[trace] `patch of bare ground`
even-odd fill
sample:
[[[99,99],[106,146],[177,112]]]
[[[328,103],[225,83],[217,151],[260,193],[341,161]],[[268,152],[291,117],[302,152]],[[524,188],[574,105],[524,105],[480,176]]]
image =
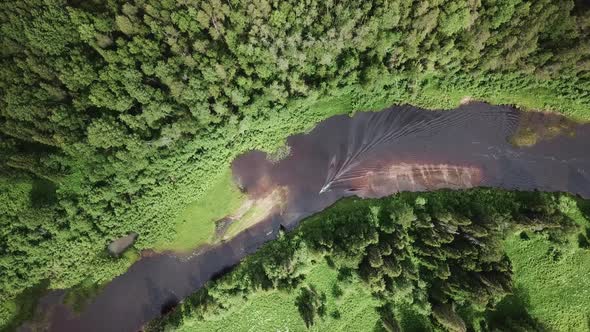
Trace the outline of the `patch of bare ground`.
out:
[[[470,96],[467,96],[463,97],[460,101],[460,105],[465,105],[475,101],[477,101]]]
[[[273,189],[265,195],[259,195],[255,198],[251,198],[247,200],[232,214],[218,221],[220,224],[217,230],[216,239],[225,241],[233,237],[242,231],[264,220],[273,214],[282,212],[287,201],[288,195],[288,188],[281,186]]]

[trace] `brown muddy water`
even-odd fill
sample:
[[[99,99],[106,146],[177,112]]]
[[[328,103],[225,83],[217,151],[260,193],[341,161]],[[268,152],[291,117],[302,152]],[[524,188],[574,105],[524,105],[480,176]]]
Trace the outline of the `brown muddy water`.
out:
[[[275,238],[280,227],[292,229],[304,218],[324,209],[344,196],[380,197],[403,191],[421,191],[445,188],[457,189],[484,186],[511,189],[567,192],[590,198],[590,125],[573,124],[556,115],[543,114],[527,115],[509,107],[470,103],[452,111],[428,111],[407,106],[395,107],[381,112],[336,116],[320,123],[310,133],[291,136],[287,142],[290,148],[290,155],[279,161],[269,161],[265,153],[258,151],[249,152],[236,159],[232,166],[235,180],[251,199],[268,197],[277,188],[284,188],[283,201],[270,209],[263,220],[230,240],[202,250],[187,260],[168,254],[150,255],[139,260],[124,274],[114,279],[77,315],[60,303],[64,291],[53,291],[39,301],[38,316],[45,316],[50,331],[138,331],[143,324],[165,312],[214,277],[222,273],[266,242]],[[544,123],[559,123],[553,131],[534,136]],[[518,147],[511,143],[518,142],[513,135],[525,132],[526,143]],[[26,323],[20,330],[27,330],[33,325]]]

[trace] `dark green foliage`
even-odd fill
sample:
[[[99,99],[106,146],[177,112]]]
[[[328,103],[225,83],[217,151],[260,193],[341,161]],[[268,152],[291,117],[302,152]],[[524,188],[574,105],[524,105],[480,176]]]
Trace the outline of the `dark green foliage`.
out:
[[[582,232],[578,234],[578,246],[581,248],[587,249],[590,248],[590,240],[589,242],[590,234],[590,228],[586,227],[585,226],[585,230]]]
[[[340,298],[343,294],[344,293],[342,289],[338,283],[335,283],[332,287],[332,294],[334,298]]]
[[[388,103],[411,103],[432,108],[447,108],[455,105],[447,93],[460,93],[495,102],[518,102],[525,106],[556,110],[581,119],[589,119],[589,11],[574,7],[574,1],[543,0],[425,1],[412,0],[322,1],[159,0],[103,1],[51,0],[5,0],[0,7],[0,170],[3,209],[0,213],[1,243],[0,301],[8,300],[50,275],[53,288],[71,287],[86,279],[104,283],[125,268],[124,264],[103,257],[104,247],[108,241],[133,231],[142,233],[137,246],[146,249],[174,230],[172,221],[181,208],[196,198],[210,185],[210,180],[240,152],[280,144],[287,134],[302,130],[330,114],[311,106],[331,101],[331,96],[346,96],[346,112]],[[334,242],[338,265],[353,264],[368,246],[377,243],[376,231],[367,229],[357,250],[343,255]],[[394,275],[395,265],[372,250],[372,265],[387,266]],[[51,182],[32,189],[27,181],[39,184],[40,179]],[[6,189],[4,184],[14,180],[18,188]],[[34,196],[34,205],[24,201],[27,196]],[[4,204],[7,196],[18,200]],[[447,273],[442,265],[438,274]]]
[[[49,189],[43,181],[32,182],[25,179],[16,179],[10,180],[0,179],[0,207],[0,218],[3,222],[0,237],[0,273],[2,277],[2,291],[11,294],[15,294],[22,290],[22,279],[26,278],[28,282],[39,284],[45,277],[50,276],[51,272],[44,261],[46,256],[51,254],[59,249],[46,246],[60,229],[60,225],[54,221],[55,213],[46,203],[48,195],[38,195]],[[38,269],[44,272],[42,274],[38,273]],[[16,260],[20,264],[13,264]],[[24,234],[28,236],[15,236]]]
[[[511,192],[487,189],[475,189],[465,191],[440,191],[428,193],[402,193],[393,197],[374,200],[346,199],[305,221],[293,232],[265,246],[257,253],[249,257],[234,270],[188,299],[170,317],[152,323],[155,328],[169,325],[180,316],[193,316],[206,319],[205,311],[214,316],[220,310],[231,310],[231,304],[265,285],[276,288],[292,284],[286,290],[299,292],[296,305],[308,327],[325,312],[323,297],[311,286],[298,287],[297,281],[304,279],[306,265],[312,264],[313,258],[322,255],[338,269],[338,283],[333,285],[332,292],[337,299],[349,281],[357,274],[371,293],[384,304],[377,309],[381,318],[375,330],[398,331],[408,313],[429,318],[432,325],[450,331],[465,331],[476,326],[498,326],[493,311],[513,290],[511,265],[503,250],[501,243],[507,233],[530,228],[532,217],[546,226],[535,231],[549,236],[554,229],[563,226],[577,232],[573,222],[558,208],[560,194]],[[278,266],[292,265],[295,257],[300,264],[299,273],[286,273],[279,283],[271,283],[269,274],[263,267],[271,262]],[[527,326],[531,321],[514,319],[514,327]],[[245,283],[244,280],[267,280],[263,282]]]
[[[374,331],[376,332],[380,331],[391,332],[401,332],[402,330],[393,310],[393,306],[389,303],[387,303],[382,306],[375,309],[379,312],[380,319],[377,323]]]
[[[31,205],[35,208],[37,208],[45,206],[49,206],[55,203],[57,199],[56,192],[56,185],[50,181],[44,180],[37,180],[33,182],[33,186],[30,194],[31,198]]]
[[[335,310],[330,313],[330,316],[335,319],[339,319],[341,318],[341,314],[340,311],[336,310]]]
[[[496,307],[494,311],[490,311],[486,313],[487,317],[483,323],[482,329],[486,329],[492,331],[510,331],[521,332],[543,331],[547,330],[537,321],[530,316],[527,311],[525,302],[528,297],[518,288],[514,290],[515,295],[506,296]]]
[[[443,330],[451,332],[467,332],[467,327],[465,323],[461,317],[456,312],[453,304],[444,303],[434,305],[432,309],[432,315],[435,323],[443,329]]]
[[[322,293],[318,293],[313,285],[309,285],[300,288],[300,293],[296,299],[295,304],[296,305],[300,315],[305,323],[306,327],[311,327],[314,323],[316,316],[321,318],[325,315],[326,311],[325,303],[326,301],[326,295]]]

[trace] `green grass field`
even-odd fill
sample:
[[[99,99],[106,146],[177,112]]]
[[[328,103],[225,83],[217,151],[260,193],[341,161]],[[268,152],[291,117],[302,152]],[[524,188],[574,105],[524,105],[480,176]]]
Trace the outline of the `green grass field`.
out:
[[[576,244],[566,245],[561,250],[561,257],[554,261],[549,253],[552,245],[545,237],[533,235],[529,240],[522,240],[515,234],[508,237],[505,242],[505,247],[514,267],[514,281],[517,294],[524,303],[530,315],[550,331],[588,331],[590,327],[590,268],[590,251],[577,248]],[[372,331],[378,318],[375,308],[379,304],[357,280],[342,285],[346,287],[342,296],[336,299],[331,290],[336,281],[337,272],[324,263],[317,263],[309,272],[303,284],[311,284],[327,296],[327,313],[323,319],[318,319],[310,329],[306,329],[294,303],[298,292],[264,291],[256,293],[234,309],[212,320],[186,320],[178,331]],[[428,331],[428,324],[422,324],[423,317],[407,317],[400,319],[405,331]],[[332,315],[335,311],[341,315],[338,319]]]
[[[183,252],[189,251],[199,246],[210,242],[215,233],[215,221],[231,213],[240,206],[245,196],[240,191],[234,183],[231,174],[231,170],[227,169],[220,174],[212,183],[212,186],[197,200],[188,205],[180,214],[175,221],[175,232],[171,239],[168,239],[157,244],[155,250],[159,251],[168,250]]]
[[[356,279],[344,285],[348,286],[339,298],[335,298],[332,292],[332,288],[337,279],[337,271],[328,267],[326,263],[322,262],[313,266],[303,283],[314,285],[318,291],[325,293],[327,297],[326,308],[327,313],[322,319],[318,318],[314,325],[308,330],[298,312],[294,302],[299,292],[262,291],[256,293],[243,304],[219,317],[214,320],[202,321],[186,321],[179,331],[274,331],[371,331],[378,319],[378,315],[374,308],[378,303]],[[340,314],[339,318],[332,317],[336,311]]]
[[[514,278],[514,284],[526,306],[530,315],[552,331],[590,331],[590,251],[578,248],[576,243],[570,243],[559,248],[557,257],[553,254],[554,246],[544,237],[537,235],[531,236],[530,240],[523,240],[515,235],[509,237],[505,242],[506,250],[513,264]]]
[[[529,239],[525,240],[516,233],[508,236],[504,242],[505,250],[513,264],[515,293],[518,299],[511,298],[522,306],[512,310],[523,310],[548,331],[590,331],[590,258],[590,250],[578,247],[574,234],[568,243],[558,245],[550,242],[545,235],[529,234]],[[178,331],[307,331],[294,303],[299,290],[289,292],[273,290],[256,292],[240,304],[226,312],[209,320],[202,321],[188,317]],[[319,292],[323,292],[327,295],[326,314],[322,319],[317,319],[309,331],[371,331],[379,318],[375,309],[379,304],[356,278],[348,283],[339,282],[344,293],[339,298],[335,297],[332,290],[337,280],[337,271],[330,268],[325,262],[313,264],[302,285],[314,285]],[[410,313],[403,313],[403,308],[396,308],[401,313],[400,322],[406,331],[428,331],[430,328],[424,317],[418,316],[410,317]],[[572,217],[580,224],[585,225],[589,222],[580,214],[578,209],[573,209]]]

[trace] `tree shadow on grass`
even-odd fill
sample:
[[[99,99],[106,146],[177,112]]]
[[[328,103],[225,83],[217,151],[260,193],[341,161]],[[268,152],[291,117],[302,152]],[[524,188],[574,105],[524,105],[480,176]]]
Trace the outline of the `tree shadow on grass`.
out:
[[[547,331],[550,330],[535,318],[531,316],[528,310],[530,303],[530,298],[528,294],[524,289],[515,286],[513,294],[506,297],[497,305],[495,310],[486,312],[487,329],[491,331]]]

